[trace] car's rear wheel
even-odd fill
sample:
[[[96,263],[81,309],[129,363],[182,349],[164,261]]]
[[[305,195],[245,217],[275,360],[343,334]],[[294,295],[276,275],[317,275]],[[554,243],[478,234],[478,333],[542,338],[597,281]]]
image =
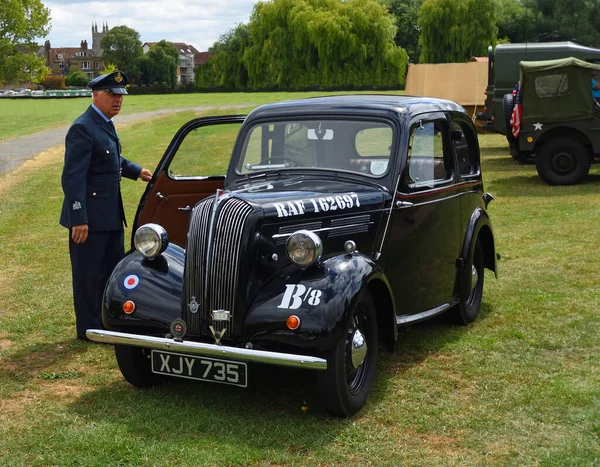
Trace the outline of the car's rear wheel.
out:
[[[591,161],[589,152],[583,145],[576,141],[571,139],[562,138],[547,142],[540,150],[536,156],[536,168],[539,175],[544,181],[550,185],[570,185],[578,183],[589,173]]]
[[[454,317],[456,322],[461,325],[466,325],[475,320],[479,313],[483,296],[484,276],[484,263],[483,250],[478,239],[475,244],[472,256],[467,267],[467,273],[462,275],[459,285],[459,304],[454,310]]]
[[[115,345],[115,355],[120,370],[126,380],[134,386],[142,388],[152,386],[159,382],[160,377],[151,371],[150,351],[137,347],[122,345]]]
[[[378,332],[375,306],[372,298],[367,291],[363,291],[358,298],[351,311],[347,322],[345,335],[325,356],[328,365],[327,370],[318,372],[319,390],[324,408],[335,416],[348,417],[359,411],[365,404],[374,380],[378,347]]]

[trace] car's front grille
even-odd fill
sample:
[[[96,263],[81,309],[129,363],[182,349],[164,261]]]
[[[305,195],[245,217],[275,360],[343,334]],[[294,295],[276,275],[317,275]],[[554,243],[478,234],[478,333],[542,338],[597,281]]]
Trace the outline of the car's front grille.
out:
[[[188,235],[185,265],[185,289],[183,318],[188,325],[188,333],[192,335],[202,335],[202,322],[207,323],[204,332],[211,324],[216,332],[227,329],[223,337],[226,339],[232,335],[233,318],[235,310],[235,300],[238,287],[240,265],[242,261],[243,248],[245,244],[242,233],[247,219],[252,210],[249,204],[237,198],[228,198],[221,200],[218,204],[213,222],[212,219],[215,198],[211,197],[195,206],[191,214]],[[212,323],[212,310],[225,310],[231,312],[230,321]],[[196,303],[197,311],[193,311]]]

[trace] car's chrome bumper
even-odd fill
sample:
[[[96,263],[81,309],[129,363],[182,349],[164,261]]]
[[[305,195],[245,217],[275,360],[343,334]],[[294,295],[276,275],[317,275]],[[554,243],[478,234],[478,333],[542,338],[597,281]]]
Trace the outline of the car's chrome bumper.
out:
[[[184,353],[194,355],[242,361],[318,370],[327,370],[327,363],[325,359],[317,357],[233,347],[189,341],[177,341],[172,339],[95,329],[87,329],[86,334],[90,340],[101,343],[126,345],[158,350]]]

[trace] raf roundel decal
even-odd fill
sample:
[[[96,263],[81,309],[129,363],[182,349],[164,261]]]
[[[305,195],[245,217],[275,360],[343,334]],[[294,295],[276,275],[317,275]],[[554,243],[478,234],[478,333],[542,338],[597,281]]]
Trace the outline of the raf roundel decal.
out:
[[[128,276],[124,279],[124,283],[123,283],[125,288],[130,290],[133,289],[138,286],[139,282],[139,277],[133,274]]]

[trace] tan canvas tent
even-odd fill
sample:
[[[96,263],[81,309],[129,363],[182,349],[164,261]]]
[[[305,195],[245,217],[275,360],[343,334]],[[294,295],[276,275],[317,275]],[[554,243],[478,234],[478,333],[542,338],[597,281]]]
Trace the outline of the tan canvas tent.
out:
[[[406,82],[405,94],[409,95],[438,97],[448,99],[459,103],[468,111],[471,116],[476,112],[482,110],[485,102],[485,94],[488,78],[488,61],[472,61],[467,63],[423,64],[409,64]]]

